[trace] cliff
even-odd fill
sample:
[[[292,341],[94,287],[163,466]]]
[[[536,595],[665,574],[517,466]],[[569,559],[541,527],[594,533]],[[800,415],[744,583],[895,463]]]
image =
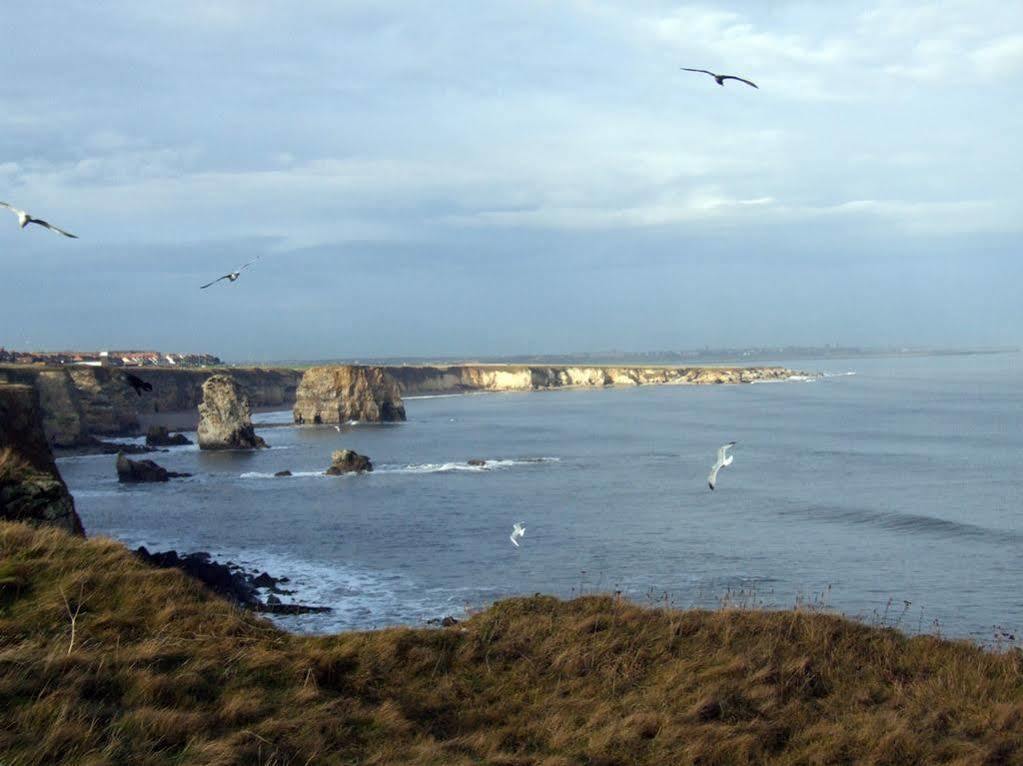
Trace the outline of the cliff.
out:
[[[770,380],[784,380],[797,373],[781,367],[592,367],[498,365],[459,365],[455,366],[392,366],[383,368],[398,384],[402,394],[408,396],[426,394],[484,391],[528,391],[575,387],[603,387],[607,386],[731,384]]]
[[[295,423],[341,423],[353,420],[368,422],[395,421],[405,421],[406,415],[398,385],[381,367],[344,366],[313,367],[306,371],[298,388],[293,413]]]
[[[0,523],[0,711],[0,759],[10,764],[178,766],[182,764],[428,764],[521,766],[715,764],[1019,764],[1023,758],[1020,651],[988,652],[972,644],[872,627],[809,609],[689,611],[643,608],[620,598],[588,597],[566,602],[542,596],[504,600],[447,628],[396,628],[327,636],[290,635],[215,595],[178,570],[149,567],[112,539],[78,540],[60,532]]]
[[[36,391],[29,385],[0,384],[0,519],[25,522],[35,525],[53,525],[73,533],[85,535],[82,524],[75,510],[73,500],[56,466],[43,430],[42,416]]]
[[[20,366],[2,366],[0,370],[0,382],[24,383],[35,386],[39,393],[47,437],[54,446],[73,446],[86,443],[92,435],[132,435],[142,433],[142,423],[149,417],[161,413],[195,413],[202,398],[202,385],[216,371],[193,369],[148,368],[113,368],[78,366],[47,368]],[[302,372],[291,369],[238,368],[219,371],[229,375],[238,382],[253,407],[286,407],[293,403]],[[136,375],[152,385],[153,389],[139,397],[124,379],[125,372]]]

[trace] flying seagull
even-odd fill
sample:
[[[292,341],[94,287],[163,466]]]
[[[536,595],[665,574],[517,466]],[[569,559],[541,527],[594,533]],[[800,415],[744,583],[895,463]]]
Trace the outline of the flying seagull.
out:
[[[523,523],[519,522],[514,524],[512,533],[510,537],[511,542],[517,547],[519,547],[517,540],[523,538],[525,533],[525,528]]]
[[[342,432],[341,426],[337,424],[335,424],[334,427],[335,430],[340,433],[341,432]]]
[[[208,283],[201,286],[200,289],[205,289],[222,280],[226,279],[232,282],[236,281],[240,276],[241,272],[246,268],[259,259],[259,255],[251,261],[250,261],[237,270],[222,276]]]
[[[135,391],[140,398],[143,390],[148,392],[152,390],[152,384],[141,379],[133,374],[125,373],[124,376],[127,382]]]
[[[20,228],[24,229],[29,224],[36,224],[69,238],[78,238],[77,236],[61,229],[51,224],[44,220],[33,217],[25,211],[17,208],[5,202],[0,201],[0,206],[8,209],[14,213],[18,218]]]
[[[686,71],[703,73],[712,76],[719,86],[724,86],[724,81],[730,79],[742,82],[754,88],[759,89],[757,85],[753,82],[740,77],[729,75],[721,75],[707,70],[681,67],[682,70]]]
[[[737,443],[733,441],[719,448],[716,461],[712,468],[708,478],[708,483],[711,490],[714,490],[718,473],[721,468],[732,464],[734,457],[730,455],[726,455],[727,451]]]

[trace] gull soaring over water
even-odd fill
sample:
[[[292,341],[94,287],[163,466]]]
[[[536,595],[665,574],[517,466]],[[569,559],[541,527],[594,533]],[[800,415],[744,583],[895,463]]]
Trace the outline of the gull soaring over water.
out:
[[[77,236],[59,228],[41,219],[35,218],[25,211],[17,208],[5,202],[0,201],[0,206],[6,208],[15,214],[18,218],[20,228],[24,229],[29,224],[35,224],[43,227],[69,238],[78,238]]]
[[[513,524],[513,530],[510,539],[513,545],[519,547],[517,540],[523,538],[525,533],[525,526],[522,522]]]
[[[232,282],[236,281],[239,278],[242,271],[253,263],[260,259],[258,255],[255,259],[245,264],[240,268],[238,270],[222,276],[208,283],[201,286],[200,289],[205,289],[222,280],[226,279]]]
[[[734,457],[730,455],[726,455],[727,451],[737,443],[733,441],[719,448],[716,461],[712,468],[708,478],[709,489],[714,490],[717,479],[718,472],[722,467],[731,465],[733,461]]]
[[[738,81],[746,84],[754,88],[759,89],[757,85],[751,81],[737,76],[717,74],[708,70],[682,67],[680,69],[686,71],[702,73],[712,76],[719,86],[724,86],[724,81],[729,79]]]

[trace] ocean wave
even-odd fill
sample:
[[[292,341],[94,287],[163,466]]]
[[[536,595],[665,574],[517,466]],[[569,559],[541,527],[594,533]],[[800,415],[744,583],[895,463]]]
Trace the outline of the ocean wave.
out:
[[[467,462],[456,462],[434,463],[399,465],[383,465],[375,469],[375,473],[388,474],[425,474],[455,472],[471,472],[480,473],[495,470],[507,469],[518,466],[531,465],[546,463],[559,462],[561,458],[551,457],[538,457],[536,458],[508,459],[487,459],[483,465],[471,465]]]
[[[855,371],[848,371],[844,372],[833,373],[825,372],[821,375],[826,378],[838,377],[853,376],[857,374]]]
[[[332,611],[320,614],[290,615],[265,615],[271,620],[286,629],[301,633],[325,633],[402,624],[412,624],[458,612],[448,593],[429,594],[401,573],[371,570],[342,563],[309,561],[292,555],[254,550],[234,551],[219,550],[210,552],[221,564],[229,560],[249,570],[266,571],[277,577],[285,576],[289,580],[280,587],[295,591],[286,601],[312,605],[329,606]]]
[[[863,508],[831,507],[816,506],[799,512],[787,512],[782,515],[797,515],[804,518],[854,524],[861,524],[892,531],[915,534],[928,534],[940,537],[982,539],[990,542],[1018,544],[1023,541],[1023,534],[1010,530],[1003,530],[921,514],[897,511],[880,511]]]

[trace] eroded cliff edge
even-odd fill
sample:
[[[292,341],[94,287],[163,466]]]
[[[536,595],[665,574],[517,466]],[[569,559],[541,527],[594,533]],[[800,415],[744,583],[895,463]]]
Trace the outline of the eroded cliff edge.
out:
[[[34,386],[38,392],[47,439],[53,446],[72,447],[87,443],[92,436],[133,435],[142,433],[144,423],[154,416],[167,413],[188,413],[194,427],[197,422],[197,409],[202,400],[202,384],[217,372],[226,373],[238,383],[253,407],[287,407],[293,404],[302,372],[286,368],[240,368],[224,370],[151,368],[113,368],[78,366],[45,368],[9,365],[0,367],[0,382],[21,383]],[[152,390],[139,397],[124,379],[125,372],[136,375],[152,385]],[[188,427],[187,422],[176,427]]]
[[[34,525],[53,525],[75,534],[84,535],[84,530],[75,509],[73,500],[57,468],[44,433],[42,416],[36,391],[32,386],[15,384],[0,384],[0,519],[30,523]]]
[[[408,396],[443,393],[467,393],[477,391],[525,391],[577,387],[635,386],[640,385],[682,385],[731,384],[786,380],[801,374],[782,367],[657,367],[601,366],[589,367],[567,366],[475,365],[451,366],[392,366],[383,368],[398,384],[403,395]]]

